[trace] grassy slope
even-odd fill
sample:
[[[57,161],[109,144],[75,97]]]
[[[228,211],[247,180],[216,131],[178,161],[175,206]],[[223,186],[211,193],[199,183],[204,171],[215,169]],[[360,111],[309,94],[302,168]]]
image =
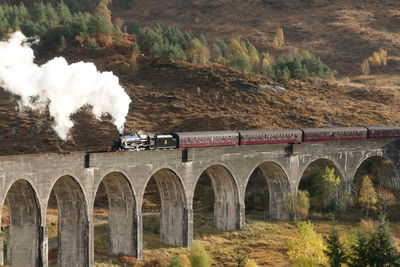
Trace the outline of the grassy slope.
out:
[[[245,227],[242,231],[223,232],[216,230],[212,225],[212,215],[203,213],[195,216],[195,240],[201,240],[211,258],[213,266],[229,266],[234,267],[237,259],[238,252],[235,250],[239,248],[242,253],[255,260],[259,266],[269,266],[280,267],[289,266],[290,262],[287,255],[286,242],[298,235],[296,224],[291,222],[269,221],[265,221],[255,220],[247,218]],[[146,258],[142,263],[154,259],[158,259],[165,263],[173,255],[189,256],[190,250],[185,248],[176,248],[159,243],[159,236],[153,233],[145,232],[144,238],[145,244],[145,249],[144,253]],[[334,223],[327,221],[314,221],[316,231],[324,236],[328,235]],[[347,222],[340,222],[336,224],[342,236],[354,232],[358,224]],[[98,248],[105,248],[104,239],[105,225],[97,227],[96,243]],[[116,258],[111,258],[98,255],[95,262],[102,263],[112,263],[118,266],[123,266],[123,260]],[[391,228],[396,244],[400,244],[400,223],[392,223]]]

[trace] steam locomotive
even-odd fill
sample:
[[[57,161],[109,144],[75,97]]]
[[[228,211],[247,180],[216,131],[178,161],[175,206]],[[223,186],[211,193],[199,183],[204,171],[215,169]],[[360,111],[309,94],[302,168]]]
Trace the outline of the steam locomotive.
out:
[[[306,142],[348,141],[352,140],[375,139],[393,139],[400,138],[400,126],[372,126],[368,127],[344,127],[322,128],[287,129],[273,130],[251,130],[229,131],[213,131],[191,132],[180,132],[165,134],[144,134],[138,133],[130,135],[120,136],[114,140],[114,144],[109,151],[134,151],[160,149],[192,148],[197,147],[208,147],[229,146],[286,143],[289,144],[296,144]]]

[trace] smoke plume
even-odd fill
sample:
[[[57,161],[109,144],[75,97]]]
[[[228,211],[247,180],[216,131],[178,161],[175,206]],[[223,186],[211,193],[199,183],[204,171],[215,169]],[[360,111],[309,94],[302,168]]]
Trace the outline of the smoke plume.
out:
[[[65,140],[70,129],[73,125],[70,116],[83,106],[88,105],[92,106],[92,111],[98,120],[102,114],[109,113],[113,118],[113,122],[120,132],[123,131],[123,127],[128,111],[131,100],[119,83],[119,79],[111,72],[99,72],[93,63],[80,62],[69,65],[63,57],[57,57],[40,66],[34,63],[34,53],[29,44],[26,37],[20,32],[14,32],[7,41],[0,42],[0,86],[8,91],[21,97],[21,104],[34,109],[41,109],[48,106],[50,114],[54,119],[55,123],[53,126],[59,137]]]

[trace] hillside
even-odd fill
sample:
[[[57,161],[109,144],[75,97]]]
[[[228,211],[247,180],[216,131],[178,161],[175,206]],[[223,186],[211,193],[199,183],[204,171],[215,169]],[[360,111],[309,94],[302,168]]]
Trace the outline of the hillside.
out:
[[[113,17],[136,21],[143,26],[153,26],[157,23],[167,26],[177,26],[198,33],[202,32],[214,39],[226,39],[236,35],[244,36],[252,40],[261,51],[268,51],[278,54],[293,51],[293,49],[308,50],[318,55],[333,69],[337,70],[340,76],[357,75],[361,73],[359,65],[362,61],[380,48],[386,49],[390,55],[398,56],[400,52],[400,7],[397,0],[373,1],[352,1],[342,0],[334,1],[326,0],[298,1],[288,0],[284,1],[268,0],[239,1],[227,0],[209,1],[205,0],[189,1],[184,0],[162,1],[135,0],[133,8],[129,9],[116,7],[113,11]],[[282,27],[285,33],[286,45],[278,50],[271,45],[276,29]]]
[[[400,97],[398,90],[384,87],[347,83],[330,83],[322,80],[288,81],[273,82],[261,77],[256,77],[219,65],[198,65],[155,57],[139,57],[133,66],[130,57],[110,52],[93,54],[77,49],[70,49],[66,56],[70,63],[80,60],[94,61],[100,70],[113,70],[120,78],[122,84],[132,100],[126,126],[126,132],[138,131],[151,132],[244,129],[303,127],[320,127],[336,125],[377,125],[381,124],[394,125],[400,121],[398,102]],[[76,123],[72,130],[72,139],[65,142],[58,138],[51,127],[51,121],[46,113],[41,114],[29,110],[19,111],[17,97],[0,90],[0,146],[2,155],[13,154],[107,149],[118,132],[107,116],[101,121],[95,120],[87,108],[72,116]],[[266,84],[278,84],[287,90],[282,93],[266,88]]]
[[[400,6],[393,0],[364,2],[360,4],[343,0],[286,1],[264,0],[243,1],[221,0],[216,1],[194,0],[153,1],[135,0],[132,8],[121,8],[118,0],[111,5],[113,20],[136,21],[144,27],[151,27],[158,23],[167,26],[176,26],[197,35],[203,31],[210,40],[231,38],[234,34],[249,38],[261,52],[270,52],[273,56],[288,55],[306,49],[320,57],[333,69],[337,71],[337,83],[314,79],[272,81],[261,75],[246,74],[231,68],[217,64],[198,65],[176,60],[141,55],[134,61],[129,55],[116,49],[100,49],[96,54],[75,44],[62,53],[70,63],[82,60],[95,62],[100,70],[112,71],[120,77],[121,84],[132,99],[125,129],[127,133],[134,131],[157,132],[242,129],[343,126],[358,125],[399,125],[399,109],[397,104],[399,99],[400,43]],[[41,113],[19,108],[18,98],[0,90],[0,146],[2,155],[28,153],[59,152],[82,150],[102,150],[107,148],[118,133],[107,115],[101,122],[94,119],[89,106],[72,116],[76,123],[71,132],[71,138],[66,142],[59,139],[51,127],[52,121],[47,112]],[[388,50],[387,66],[371,69],[371,75],[361,76],[360,63],[381,48]],[[287,41],[283,47],[275,47],[272,42],[276,29],[282,27]],[[279,85],[287,90],[281,93],[266,85]],[[38,63],[44,63],[54,55],[38,58]]]

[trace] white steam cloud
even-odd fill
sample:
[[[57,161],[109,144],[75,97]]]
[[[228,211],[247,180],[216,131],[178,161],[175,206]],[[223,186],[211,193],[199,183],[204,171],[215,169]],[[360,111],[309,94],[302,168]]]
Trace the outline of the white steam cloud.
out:
[[[49,111],[55,122],[54,128],[60,138],[66,139],[69,131],[73,125],[70,116],[83,106],[91,104],[94,115],[99,119],[101,115],[107,113],[111,115],[118,130],[122,132],[126,116],[127,116],[131,100],[119,83],[119,79],[111,72],[99,72],[93,63],[80,62],[69,65],[63,57],[57,57],[40,66],[34,63],[34,53],[29,44],[26,37],[20,32],[14,32],[7,41],[0,42],[0,86],[21,97],[21,104],[35,109],[49,106]]]

